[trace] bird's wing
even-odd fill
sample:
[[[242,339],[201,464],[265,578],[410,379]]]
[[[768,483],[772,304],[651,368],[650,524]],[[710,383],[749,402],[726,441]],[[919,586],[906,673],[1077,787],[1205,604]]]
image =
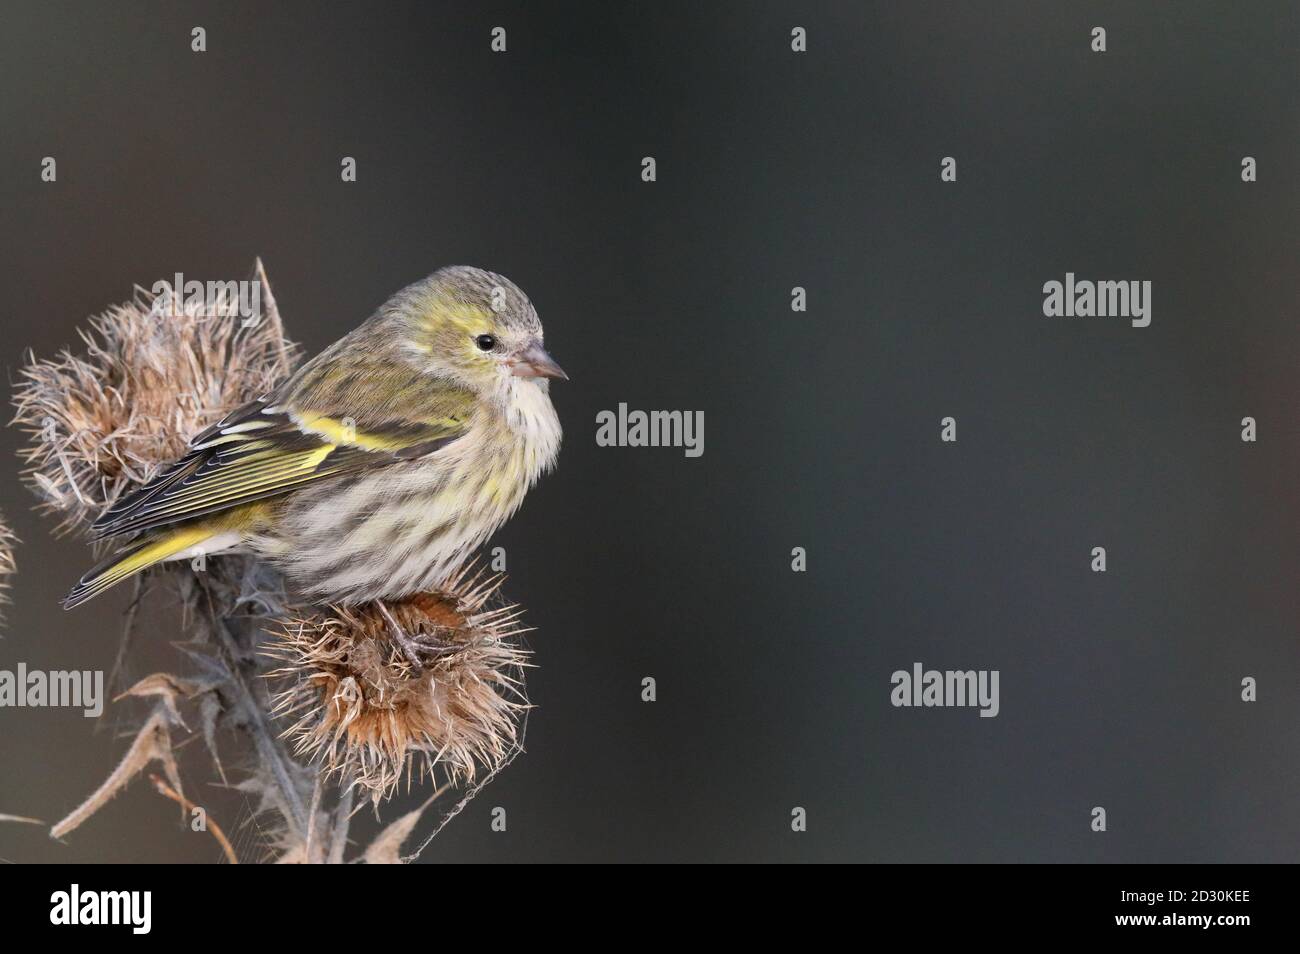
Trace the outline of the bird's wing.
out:
[[[140,532],[224,510],[274,496],[329,477],[374,468],[431,454],[462,436],[468,428],[474,400],[468,392],[443,387],[417,413],[400,413],[394,408],[371,413],[363,423],[335,411],[309,410],[290,401],[277,401],[275,395],[249,403],[194,437],[185,455],[138,490],[115,503],[98,518],[91,529],[97,538]]]

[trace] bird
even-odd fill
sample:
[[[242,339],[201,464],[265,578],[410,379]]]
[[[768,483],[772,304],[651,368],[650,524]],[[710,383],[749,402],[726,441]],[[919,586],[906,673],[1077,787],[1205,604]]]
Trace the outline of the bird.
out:
[[[367,320],[298,369],[281,384],[193,436],[183,454],[134,491],[109,505],[90,527],[94,539],[123,538],[130,542],[86,573],[62,602],[69,610],[156,564],[233,552],[257,556],[278,568],[295,590],[308,599],[345,606],[404,599],[446,581],[517,510],[531,486],[556,463],[563,431],[548,391],[550,380],[569,378],[543,346],[543,327],[533,304],[520,288],[502,275],[470,266],[449,266],[395,293]]]

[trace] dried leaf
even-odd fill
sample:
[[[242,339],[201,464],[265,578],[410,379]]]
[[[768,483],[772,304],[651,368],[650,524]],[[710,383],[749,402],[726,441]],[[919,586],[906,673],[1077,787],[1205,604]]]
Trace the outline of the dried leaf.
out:
[[[189,699],[201,688],[197,682],[160,672],[144,677],[114,699],[114,703],[128,696],[146,697],[151,696],[160,696],[173,722],[187,728],[179,712],[178,705],[178,698]]]
[[[214,691],[202,693],[199,702],[200,725],[205,743],[212,757],[219,776],[224,784],[228,781],[216,747],[216,732],[218,720],[224,710],[219,695]]]
[[[159,705],[139,731],[127,752],[110,775],[101,786],[67,816],[51,828],[51,838],[60,838],[74,830],[91,817],[148,765],[154,761],[160,762],[169,781],[178,793],[182,789],[168,731],[168,715],[164,706]]]
[[[425,811],[449,786],[443,786],[436,791],[418,808],[405,814],[382,829],[364,852],[363,859],[366,864],[404,864],[405,860],[401,857],[401,848],[418,823]]]

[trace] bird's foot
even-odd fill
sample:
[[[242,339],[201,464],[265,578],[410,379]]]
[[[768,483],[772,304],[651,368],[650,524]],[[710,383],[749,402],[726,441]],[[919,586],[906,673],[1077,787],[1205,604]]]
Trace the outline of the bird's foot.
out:
[[[414,640],[420,650],[428,654],[437,656],[453,654],[463,648],[461,644],[451,641],[441,640],[432,635],[419,635]]]
[[[421,672],[424,667],[419,655],[417,643],[407,635],[385,603],[381,600],[376,600],[376,606],[388,625],[391,636],[403,654],[412,665],[417,673]]]

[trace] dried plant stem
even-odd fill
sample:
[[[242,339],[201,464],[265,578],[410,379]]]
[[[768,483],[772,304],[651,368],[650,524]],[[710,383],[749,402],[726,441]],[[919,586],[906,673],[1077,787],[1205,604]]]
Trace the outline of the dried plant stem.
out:
[[[230,685],[246,720],[245,725],[254,742],[259,759],[274,781],[283,800],[285,820],[292,834],[301,840],[306,840],[308,827],[306,810],[289,768],[289,761],[269,723],[265,708],[255,697],[240,662],[240,648],[229,628],[227,620],[213,613],[211,619],[226,663],[230,671]]]
[[[46,824],[43,820],[31,817],[8,814],[0,814],[0,822],[19,823],[38,825],[42,825]]]
[[[118,650],[108,682],[111,691],[116,691],[118,687],[118,682],[125,666],[126,658],[133,639],[136,619],[143,594],[143,576],[135,576],[132,597],[124,618],[123,631]]]
[[[354,788],[350,783],[341,786],[341,794],[334,815],[334,824],[327,859],[327,864],[342,864],[348,839],[348,832],[353,811]]]
[[[308,824],[304,851],[306,863],[316,863],[318,856],[318,842],[317,831],[320,819],[319,813],[323,787],[321,778],[318,776],[314,781],[311,801],[308,811]]]
[[[173,789],[157,774],[151,773],[149,779],[159,793],[181,805],[186,812],[193,812],[197,806],[187,798]],[[238,858],[231,844],[221,828],[214,819],[206,818],[205,822],[206,828],[218,842],[230,863],[239,864]]]

